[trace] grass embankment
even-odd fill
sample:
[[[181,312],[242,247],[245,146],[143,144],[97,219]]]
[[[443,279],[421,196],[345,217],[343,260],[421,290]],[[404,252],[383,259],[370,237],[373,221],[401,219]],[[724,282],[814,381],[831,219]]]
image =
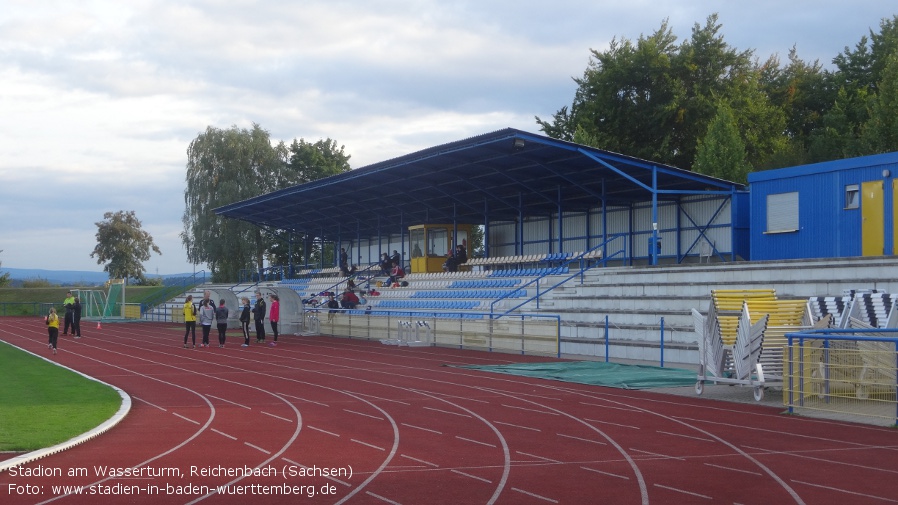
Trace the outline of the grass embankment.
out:
[[[115,414],[121,405],[121,398],[117,392],[109,387],[57,366],[0,341],[0,383],[5,384],[0,390],[0,451],[29,451],[54,445],[94,428]]]

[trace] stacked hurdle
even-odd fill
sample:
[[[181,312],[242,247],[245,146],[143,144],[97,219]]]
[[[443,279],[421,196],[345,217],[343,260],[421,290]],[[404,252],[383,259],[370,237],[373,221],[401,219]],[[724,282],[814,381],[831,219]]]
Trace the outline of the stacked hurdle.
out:
[[[432,345],[433,339],[432,329],[427,321],[398,321],[397,326],[397,338],[385,339],[381,339],[380,342],[386,345],[392,345],[414,347],[428,346]]]

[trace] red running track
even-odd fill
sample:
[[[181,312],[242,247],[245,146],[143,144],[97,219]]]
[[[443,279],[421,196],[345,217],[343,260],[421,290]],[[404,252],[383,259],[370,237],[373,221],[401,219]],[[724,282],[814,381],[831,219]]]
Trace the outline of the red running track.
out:
[[[4,318],[0,339],[121,388],[132,396],[134,404],[128,416],[108,433],[63,452],[0,475],[0,503],[169,503],[532,504],[722,504],[898,504],[898,432],[891,429],[781,415],[781,409],[525,378],[455,368],[444,365],[531,362],[538,358],[437,348],[399,348],[363,341],[336,338],[284,336],[276,348],[254,345],[244,350],[234,333],[225,349],[182,349],[180,326],[157,323],[106,324],[77,341],[63,335],[58,356],[48,355],[44,325],[36,318]],[[110,468],[121,470],[114,477],[107,476]]]

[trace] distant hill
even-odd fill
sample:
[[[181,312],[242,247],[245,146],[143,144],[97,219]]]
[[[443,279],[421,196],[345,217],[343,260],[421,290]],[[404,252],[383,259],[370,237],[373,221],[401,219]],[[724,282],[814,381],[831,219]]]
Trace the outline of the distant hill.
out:
[[[10,277],[13,281],[22,280],[44,279],[53,284],[91,286],[104,284],[109,278],[107,272],[54,270],[34,269],[0,268],[0,276],[4,273],[10,273]],[[173,275],[164,275],[163,278],[188,276],[192,274],[175,274]]]

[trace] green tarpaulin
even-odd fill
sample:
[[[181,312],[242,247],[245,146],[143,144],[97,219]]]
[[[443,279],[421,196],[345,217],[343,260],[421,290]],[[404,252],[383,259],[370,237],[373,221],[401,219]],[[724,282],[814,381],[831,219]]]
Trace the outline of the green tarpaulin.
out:
[[[457,365],[461,368],[537,378],[549,379],[586,384],[628,389],[643,389],[663,387],[677,387],[695,385],[697,378],[696,372],[684,369],[587,361],[565,362],[527,363],[499,365]]]

